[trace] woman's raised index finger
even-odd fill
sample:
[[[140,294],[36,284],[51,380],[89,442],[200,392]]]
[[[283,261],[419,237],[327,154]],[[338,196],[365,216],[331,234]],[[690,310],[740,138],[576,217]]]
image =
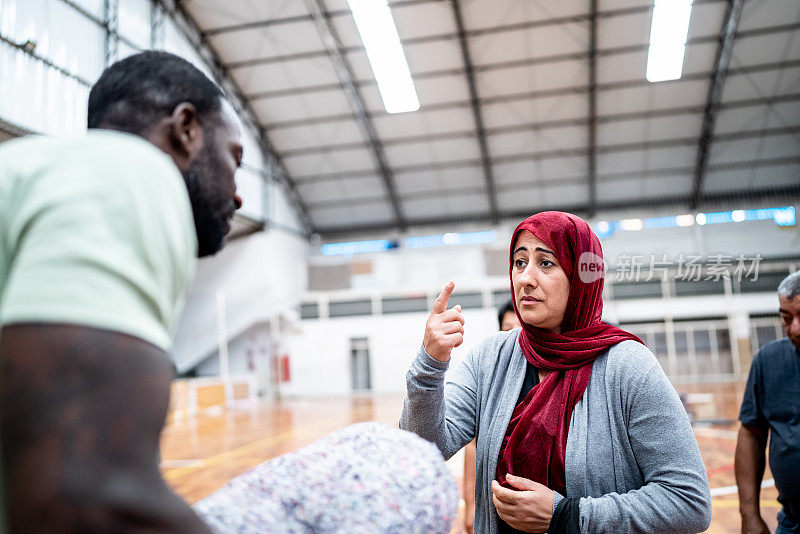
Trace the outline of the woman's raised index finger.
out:
[[[436,299],[433,305],[432,310],[433,313],[442,313],[447,310],[447,305],[449,298],[453,291],[455,285],[453,281],[450,280]]]

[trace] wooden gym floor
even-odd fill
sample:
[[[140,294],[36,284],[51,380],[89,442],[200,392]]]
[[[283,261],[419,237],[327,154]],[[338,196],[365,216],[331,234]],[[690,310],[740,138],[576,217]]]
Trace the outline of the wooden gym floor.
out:
[[[401,397],[358,397],[349,399],[296,400],[258,403],[239,409],[220,410],[197,417],[170,422],[165,429],[162,440],[162,469],[166,479],[178,494],[190,502],[195,502],[221,487],[230,479],[258,464],[306,445],[321,437],[349,424],[366,421],[377,421],[396,426],[402,406]],[[738,424],[719,421],[736,419],[743,386],[739,383],[683,385],[677,388],[702,402],[695,407],[695,418],[718,421],[714,424],[695,425],[695,432],[708,473],[713,497],[713,514],[710,533],[718,534],[740,532],[737,496],[733,468],[733,461]],[[775,487],[763,488],[761,495],[762,515],[772,531],[776,525],[776,515],[780,507]],[[460,454],[449,462],[460,481],[462,461]],[[768,469],[764,479],[771,480]]]

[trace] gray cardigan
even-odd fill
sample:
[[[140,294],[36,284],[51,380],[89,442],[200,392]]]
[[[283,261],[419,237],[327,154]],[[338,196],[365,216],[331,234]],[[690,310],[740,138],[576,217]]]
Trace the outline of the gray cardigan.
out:
[[[707,530],[711,517],[711,499],[707,476],[691,426],[677,394],[650,350],[636,341],[625,341],[614,346],[595,360],[586,392],[576,405],[571,419],[566,449],[566,481],[568,497],[579,497],[581,533],[665,532],[694,533]],[[463,363],[455,368],[446,385],[443,378],[449,362],[438,362],[421,348],[407,375],[407,391],[400,426],[436,444],[447,459],[477,435],[476,513],[475,533],[497,534],[499,519],[492,502],[490,485],[495,475],[500,446],[524,380],[526,361],[517,342],[519,329],[493,335],[469,351]]]

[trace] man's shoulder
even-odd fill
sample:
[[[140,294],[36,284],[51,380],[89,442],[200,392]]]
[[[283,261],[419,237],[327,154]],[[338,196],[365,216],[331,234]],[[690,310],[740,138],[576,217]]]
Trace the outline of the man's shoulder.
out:
[[[178,174],[177,168],[168,156],[151,143],[138,136],[117,131],[92,129],[84,135],[63,139],[64,148],[73,153],[74,159],[93,163],[102,166],[111,166],[122,170],[128,165],[136,165],[138,169],[148,168],[173,174]]]
[[[128,173],[123,171],[134,165],[140,170],[149,169],[158,174],[179,175],[177,168],[168,156],[152,144],[138,136],[117,131],[92,129],[85,133],[57,136],[31,135],[4,143],[0,148],[0,165],[15,170],[17,174],[24,176],[59,173],[70,173],[76,168],[80,168],[83,176],[92,175],[84,171],[113,169],[118,172],[104,174],[107,179],[124,179]]]
[[[753,364],[761,366],[770,366],[775,365],[782,366],[782,360],[793,357],[800,357],[797,350],[787,336],[767,343],[758,350],[753,359]]]

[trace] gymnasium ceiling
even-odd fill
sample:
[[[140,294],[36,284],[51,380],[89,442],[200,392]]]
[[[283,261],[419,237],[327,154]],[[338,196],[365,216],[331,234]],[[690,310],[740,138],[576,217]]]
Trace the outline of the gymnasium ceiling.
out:
[[[663,208],[675,213],[727,205],[737,208],[765,202],[795,201],[800,193],[800,4],[795,0],[748,0],[738,9],[739,0],[694,0],[681,80],[649,83],[645,76],[653,0],[394,0],[389,2],[421,104],[420,111],[393,115],[386,113],[346,0],[183,0],[179,6],[195,21],[265,131],[311,230],[328,238],[351,232],[402,231],[418,226],[470,222],[490,224],[547,209],[565,209],[587,217],[631,209],[645,213]]]

